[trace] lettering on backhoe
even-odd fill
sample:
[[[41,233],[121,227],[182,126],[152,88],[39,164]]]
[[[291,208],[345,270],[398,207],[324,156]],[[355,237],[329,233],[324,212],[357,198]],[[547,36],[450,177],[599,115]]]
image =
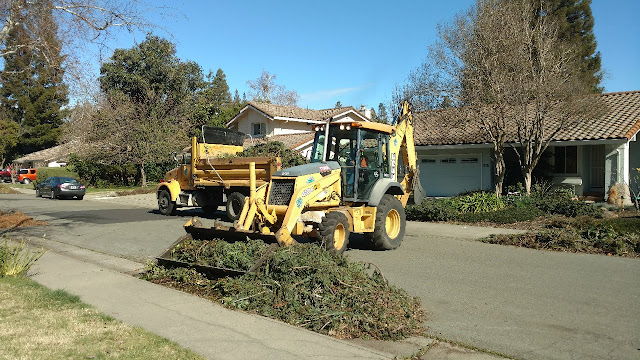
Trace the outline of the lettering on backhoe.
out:
[[[391,156],[391,166],[390,175],[392,179],[396,179],[396,175],[397,159],[397,155],[396,153],[392,153]]]

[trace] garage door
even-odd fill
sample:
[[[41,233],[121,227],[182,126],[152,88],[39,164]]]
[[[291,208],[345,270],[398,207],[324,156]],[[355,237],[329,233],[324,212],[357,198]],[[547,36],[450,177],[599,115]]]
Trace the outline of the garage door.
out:
[[[466,191],[477,190],[482,189],[482,167],[480,154],[473,154],[471,155],[437,156],[425,156],[419,158],[421,183],[426,192],[427,196],[454,196]]]

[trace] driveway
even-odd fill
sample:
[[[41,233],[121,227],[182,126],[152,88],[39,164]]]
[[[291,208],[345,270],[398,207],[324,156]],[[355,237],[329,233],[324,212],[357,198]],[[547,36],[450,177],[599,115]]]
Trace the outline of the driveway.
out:
[[[640,260],[602,256],[540,251],[480,243],[475,239],[497,232],[510,232],[505,229],[409,222],[406,237],[401,247],[393,251],[370,251],[360,237],[353,239],[354,248],[347,252],[349,258],[376,263],[392,285],[404,288],[411,294],[419,297],[428,313],[427,327],[430,334],[523,359],[626,359],[640,357]],[[183,234],[182,226],[188,217],[203,215],[198,209],[179,211],[177,217],[165,217],[156,213],[152,194],[136,198],[105,199],[84,201],[36,199],[32,195],[0,195],[0,210],[18,209],[41,220],[47,220],[52,225],[19,230],[24,236],[41,237],[112,255],[142,262],[161,253]]]

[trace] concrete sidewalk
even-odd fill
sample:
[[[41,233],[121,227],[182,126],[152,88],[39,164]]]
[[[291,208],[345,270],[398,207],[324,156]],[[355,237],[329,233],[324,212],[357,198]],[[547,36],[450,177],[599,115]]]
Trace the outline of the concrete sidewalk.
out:
[[[210,359],[386,359],[410,356],[425,348],[430,348],[420,359],[496,359],[497,357],[425,338],[417,338],[399,342],[366,341],[362,340],[343,341],[263,317],[227,309],[210,301],[142,280],[133,276],[142,270],[143,264],[106,255],[50,240],[35,240],[30,244],[52,249],[42,257],[30,271],[31,278],[52,289],[62,289],[79,296],[85,302],[105,313],[128,324],[135,325],[167,338]]]

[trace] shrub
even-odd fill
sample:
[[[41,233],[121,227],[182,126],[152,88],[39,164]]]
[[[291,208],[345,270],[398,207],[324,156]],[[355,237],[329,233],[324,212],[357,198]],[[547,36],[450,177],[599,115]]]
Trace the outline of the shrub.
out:
[[[533,203],[539,209],[550,214],[557,214],[572,217],[583,216],[602,217],[602,210],[597,207],[579,200],[575,200],[560,196],[562,197],[549,197],[545,199],[535,199]]]
[[[4,244],[0,246],[0,277],[9,276],[24,276],[33,265],[46,251],[39,249],[32,249],[26,248],[26,243],[22,241],[14,246],[10,243],[8,238],[4,238]]]
[[[71,168],[67,167],[43,167],[37,169],[37,177],[35,182],[33,182],[35,188],[40,183],[50,177],[56,176],[57,177],[70,177],[78,179],[79,178],[78,174],[74,172]]]
[[[494,244],[512,245],[538,249],[545,249],[563,251],[579,252],[602,253],[620,256],[640,256],[640,235],[635,233],[623,234],[618,233],[611,226],[591,225],[581,231],[574,228],[555,228],[536,233],[532,233],[509,235],[493,235],[481,241]]]
[[[453,206],[451,201],[447,199],[425,199],[420,205],[411,205],[406,207],[405,210],[407,220],[424,221],[447,221],[455,219],[458,214],[456,209]]]
[[[476,192],[473,193],[453,198],[453,204],[460,213],[477,213],[493,211],[502,209],[506,206],[503,201],[493,193],[485,192]]]
[[[533,206],[515,206],[495,211],[480,213],[469,213],[457,215],[456,219],[465,222],[481,222],[483,221],[502,224],[509,224],[519,222],[530,221],[544,215],[544,212]]]

